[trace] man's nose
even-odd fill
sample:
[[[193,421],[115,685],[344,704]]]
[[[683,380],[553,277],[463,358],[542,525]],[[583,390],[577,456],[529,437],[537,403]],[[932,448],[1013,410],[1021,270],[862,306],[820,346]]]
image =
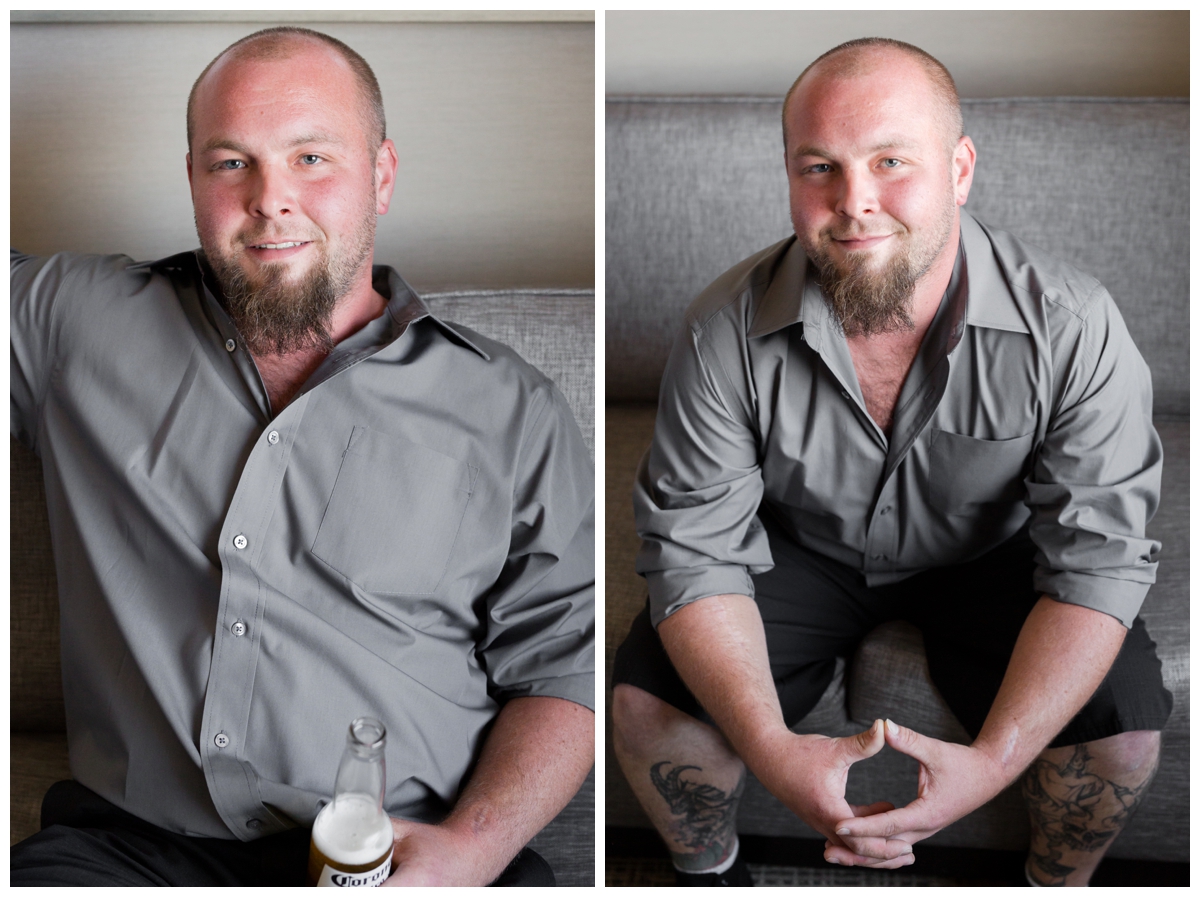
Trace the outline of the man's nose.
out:
[[[266,218],[273,218],[292,213],[295,207],[294,184],[287,172],[271,165],[263,165],[258,168],[253,191],[250,198],[251,214]]]
[[[876,182],[869,172],[847,167],[842,176],[836,210],[840,215],[854,219],[860,218],[864,215],[878,211],[879,205]]]

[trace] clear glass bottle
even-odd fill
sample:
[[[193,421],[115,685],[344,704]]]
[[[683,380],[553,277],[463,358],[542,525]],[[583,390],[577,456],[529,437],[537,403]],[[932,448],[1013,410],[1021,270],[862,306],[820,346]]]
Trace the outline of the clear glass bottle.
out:
[[[346,747],[338,769],[332,801],[321,810],[313,824],[308,870],[309,881],[311,885],[342,887],[378,886],[390,875],[393,840],[391,823],[382,805],[385,791],[384,747],[386,740],[386,730],[380,720],[362,716],[350,724]]]

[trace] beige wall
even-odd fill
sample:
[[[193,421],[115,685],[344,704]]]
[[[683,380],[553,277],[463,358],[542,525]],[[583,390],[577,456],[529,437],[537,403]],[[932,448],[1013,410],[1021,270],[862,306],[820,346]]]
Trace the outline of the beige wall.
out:
[[[592,287],[594,273],[594,25],[583,16],[508,21],[409,21],[413,16],[383,14],[366,23],[359,12],[333,24],[296,16],[292,21],[325,31],[357,49],[375,69],[383,90],[389,132],[400,153],[400,178],[391,211],[380,222],[376,260],[393,265],[418,288],[547,286]],[[268,24],[286,24],[278,14],[264,22],[179,21],[189,15],[159,14],[156,21],[123,21],[121,15],[97,14],[116,21],[79,22],[80,14],[57,14],[70,22],[22,22],[16,13],[11,28],[11,243],[34,254],[63,250],[125,253],[139,259],[156,258],[197,245],[186,178],[184,114],[187,92],[202,68],[227,44]]]
[[[952,71],[963,97],[1080,95],[1089,96],[1188,96],[1189,15],[1188,11],[982,12],[789,11],[785,12],[613,12],[607,13],[605,24],[606,91],[610,94],[741,94],[781,96],[806,64],[840,42],[863,36],[890,37],[914,43],[940,59]]]

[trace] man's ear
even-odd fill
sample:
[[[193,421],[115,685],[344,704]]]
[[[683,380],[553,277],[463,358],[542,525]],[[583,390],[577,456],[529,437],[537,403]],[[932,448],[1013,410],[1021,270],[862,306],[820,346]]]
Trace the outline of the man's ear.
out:
[[[956,204],[961,206],[966,203],[972,183],[976,159],[976,152],[971,137],[963,136],[958,142],[952,160],[952,168],[954,179]]]
[[[189,188],[192,188],[193,184],[193,173],[192,158],[189,151],[185,156],[187,173],[189,184]]]
[[[394,188],[398,164],[398,158],[394,142],[390,139],[385,139],[381,145],[376,157],[375,170],[375,179],[377,198],[377,215],[387,214]]]

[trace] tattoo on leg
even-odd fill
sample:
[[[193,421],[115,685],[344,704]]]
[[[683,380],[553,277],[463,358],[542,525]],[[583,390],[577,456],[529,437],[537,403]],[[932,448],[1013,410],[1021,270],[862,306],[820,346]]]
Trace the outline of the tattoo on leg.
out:
[[[676,841],[694,851],[689,853],[672,852],[674,862],[682,869],[702,869],[714,867],[727,859],[736,835],[735,821],[737,804],[746,783],[744,770],[732,792],[728,794],[715,786],[681,776],[687,771],[703,772],[701,767],[686,765],[672,766],[672,761],[666,760],[650,766],[650,780],[666,802],[671,815],[683,817],[671,823],[671,832]],[[671,767],[665,774],[661,771],[663,767]]]
[[[1156,768],[1151,770],[1142,781],[1127,787],[1089,772],[1086,765],[1092,759],[1085,744],[1076,746],[1072,757],[1061,767],[1044,759],[1037,759],[1023,777],[1022,788],[1034,826],[1044,834],[1046,852],[1042,855],[1035,846],[1031,858],[1033,865],[1056,885],[1065,885],[1066,877],[1077,868],[1062,862],[1067,851],[1093,852],[1104,848],[1125,826],[1153,778]],[[1114,813],[1104,814],[1115,804],[1120,807]]]

